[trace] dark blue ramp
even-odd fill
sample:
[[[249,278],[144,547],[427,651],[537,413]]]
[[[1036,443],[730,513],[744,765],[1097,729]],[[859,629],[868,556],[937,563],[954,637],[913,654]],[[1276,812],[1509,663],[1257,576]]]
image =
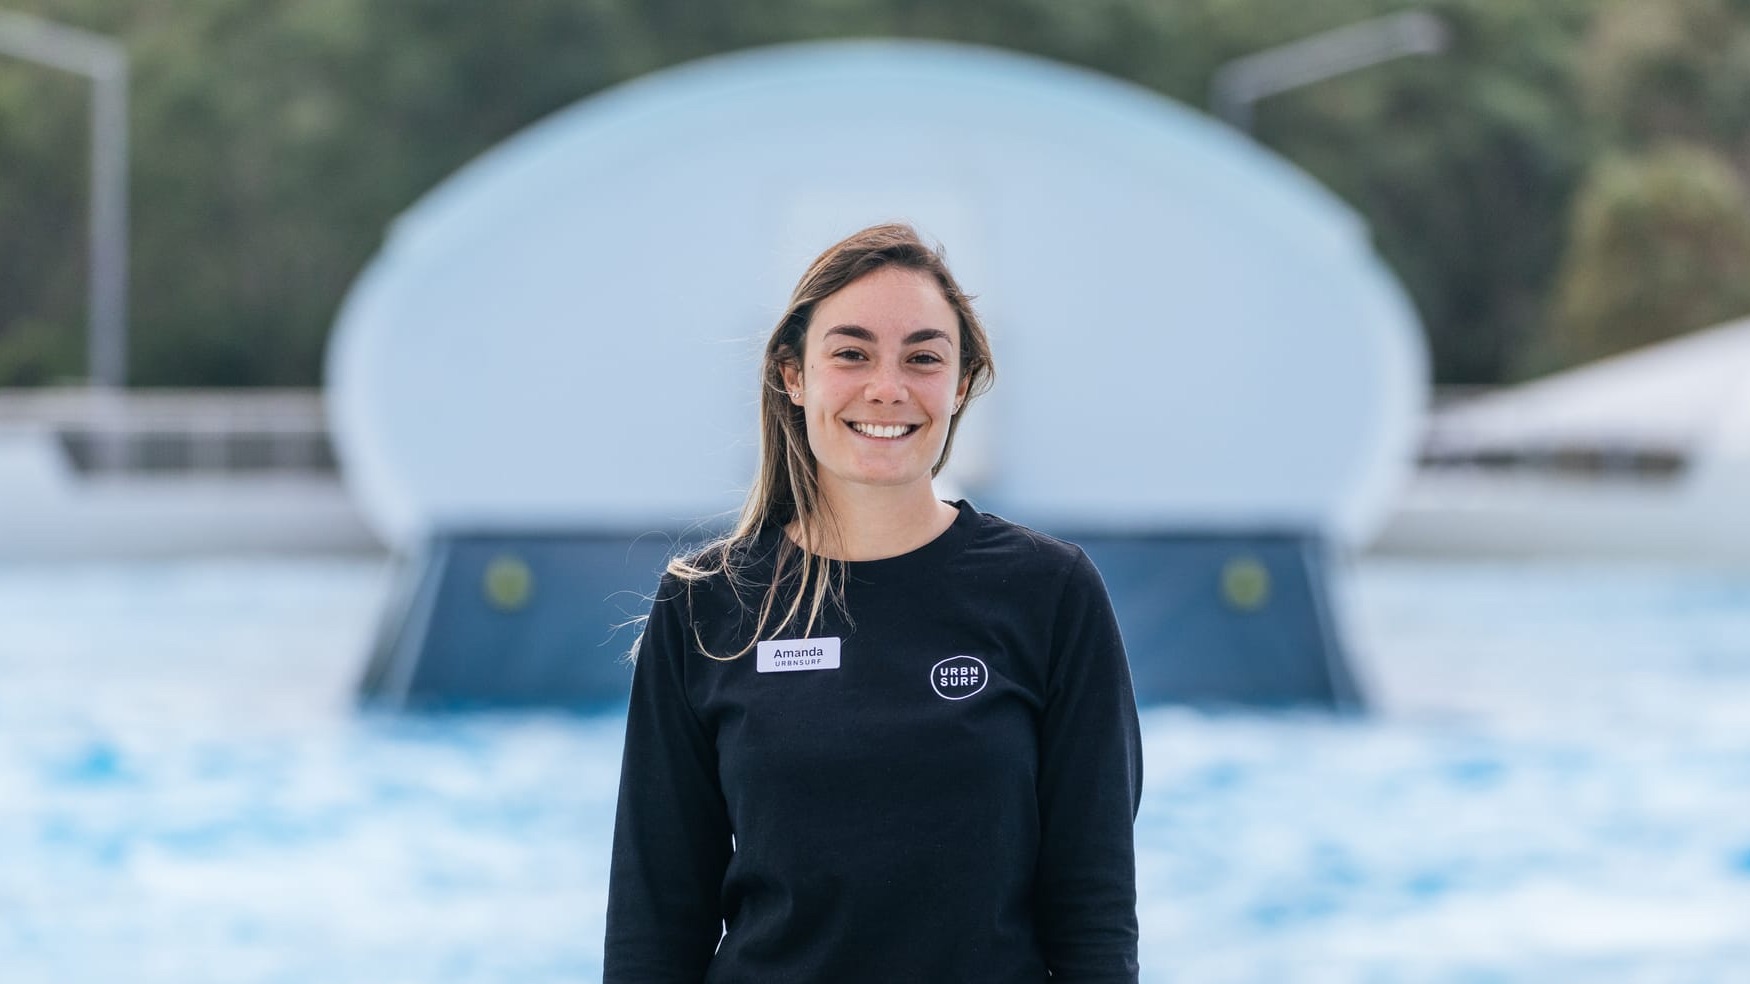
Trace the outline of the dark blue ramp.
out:
[[[404,565],[360,688],[366,702],[392,707],[440,708],[530,706],[586,708],[624,704],[631,679],[627,659],[666,561],[677,549],[673,537],[494,532],[440,535],[431,541],[423,555]]]
[[[1328,551],[1315,539],[1291,534],[1215,534],[1105,535],[1072,533],[1065,537],[1079,543],[1102,572],[1124,636],[1139,701],[1216,705],[1309,706],[1357,711],[1363,703],[1345,656],[1330,599]]]
[[[447,534],[433,538],[425,554],[405,566],[359,689],[366,702],[400,709],[532,706],[584,709],[619,707],[626,697],[631,671],[625,659],[666,559],[677,550],[672,536],[495,532]],[[1355,708],[1361,703],[1343,654],[1328,597],[1326,552],[1313,538],[1287,534],[1078,535],[1069,530],[1102,571],[1126,640],[1139,702]]]

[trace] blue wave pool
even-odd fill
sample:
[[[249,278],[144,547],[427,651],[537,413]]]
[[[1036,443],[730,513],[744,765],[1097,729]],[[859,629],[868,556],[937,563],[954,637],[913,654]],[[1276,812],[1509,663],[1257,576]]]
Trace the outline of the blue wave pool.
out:
[[[1377,711],[1361,720],[1157,709],[1144,712],[1148,781],[1138,829],[1145,980],[1159,982],[1750,982],[1750,575],[1629,569],[1454,565],[1368,561],[1346,583],[1347,628]],[[402,718],[358,715],[349,696],[389,578],[375,561],[269,561],[0,568],[0,982],[295,982],[556,984],[597,980],[621,720],[550,715]]]

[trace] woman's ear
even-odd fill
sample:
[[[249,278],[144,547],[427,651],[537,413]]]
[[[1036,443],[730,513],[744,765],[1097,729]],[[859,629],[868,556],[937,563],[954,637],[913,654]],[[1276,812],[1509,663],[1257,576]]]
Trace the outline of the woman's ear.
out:
[[[801,405],[804,388],[800,366],[794,362],[786,362],[780,366],[785,388],[793,404]]]

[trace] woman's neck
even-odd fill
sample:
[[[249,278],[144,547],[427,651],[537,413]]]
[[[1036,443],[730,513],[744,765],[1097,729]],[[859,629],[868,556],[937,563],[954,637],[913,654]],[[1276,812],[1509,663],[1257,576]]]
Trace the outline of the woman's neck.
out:
[[[959,513],[955,507],[937,499],[927,483],[920,488],[859,488],[853,491],[822,488],[823,513],[805,537],[798,523],[792,523],[787,531],[792,539],[819,555],[838,560],[853,561],[876,560],[902,555],[933,541],[952,525]]]

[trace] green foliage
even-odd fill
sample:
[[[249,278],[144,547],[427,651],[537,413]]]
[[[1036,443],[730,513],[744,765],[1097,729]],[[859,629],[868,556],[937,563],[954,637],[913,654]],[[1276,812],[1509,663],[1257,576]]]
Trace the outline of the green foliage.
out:
[[[1495,0],[1459,0],[1434,6],[1452,33],[1447,52],[1435,56],[1394,61],[1277,97],[1259,107],[1259,138],[1303,166],[1356,207],[1368,219],[1381,253],[1403,279],[1424,320],[1439,381],[1470,383],[1498,381],[1510,370],[1516,350],[1536,331],[1558,255],[1564,209],[1586,155],[1587,137],[1572,85],[1572,53],[1594,4],[1586,0],[1542,0],[1524,3]]]
[[[15,387],[63,384],[69,382],[64,367],[72,365],[80,350],[84,333],[65,325],[52,323],[29,317],[19,317],[11,323],[7,332],[0,335],[0,387]]]
[[[1616,141],[1638,148],[1673,140],[1750,150],[1744,143],[1750,136],[1750,4],[1739,0],[1664,0],[1654,3],[1618,1],[1598,15],[1582,49],[1580,77],[1589,108]]]
[[[804,0],[537,0],[497,5],[419,0],[5,0],[10,7],[124,38],[133,61],[131,378],[142,385],[297,385],[317,382],[326,332],[342,295],[395,215],[465,161],[537,119],[607,86],[692,58],[774,42],[848,36],[924,37],[1000,46],[1095,68],[1202,107],[1212,73],[1228,59],[1408,6],[1400,0]],[[1492,382],[1533,364],[1529,350],[1574,353],[1543,330],[1561,270],[1563,338],[1575,331],[1581,312],[1566,299],[1589,277],[1578,254],[1564,258],[1569,205],[1593,158],[1682,138],[1744,168],[1750,136],[1750,1],[1433,0],[1455,35],[1446,54],[1391,62],[1269,99],[1257,107],[1256,137],[1308,170],[1359,209],[1422,311],[1441,381]],[[81,79],[0,57],[0,385],[78,376],[83,358],[88,89]],[[1640,321],[1628,333],[1677,330]]]
[[[1595,17],[1579,52],[1578,78],[1602,151],[1591,163],[1571,212],[1561,268],[1544,328],[1519,354],[1521,372],[1557,368],[1663,339],[1750,311],[1750,202],[1745,182],[1750,173],[1750,3],[1745,0],[1670,0],[1657,4],[1618,0]]]
[[[76,371],[85,321],[86,199],[88,141],[84,85],[77,79],[0,59],[0,385],[24,385],[48,382]]]
[[[1569,250],[1559,280],[1557,312],[1550,335],[1532,355],[1556,366],[1594,359],[1750,312],[1750,198],[1729,162],[1703,147],[1673,145],[1642,155],[1613,156],[1599,163],[1577,197]]]
[[[308,385],[318,380],[326,332],[345,288],[377,246],[387,223],[426,189],[471,157],[529,122],[593,90],[656,67],[634,4],[545,0],[502,12],[439,0],[369,3],[359,0],[195,0],[119,5],[107,0],[15,3],[16,8],[126,39],[132,61],[131,379],[145,385]],[[82,335],[88,98],[84,81],[7,59],[0,80],[0,294],[0,340],[19,331],[26,317]],[[82,344],[52,368],[55,377],[80,374]],[[52,85],[67,91],[55,104],[16,90]],[[69,128],[74,138],[50,140],[35,130]]]

